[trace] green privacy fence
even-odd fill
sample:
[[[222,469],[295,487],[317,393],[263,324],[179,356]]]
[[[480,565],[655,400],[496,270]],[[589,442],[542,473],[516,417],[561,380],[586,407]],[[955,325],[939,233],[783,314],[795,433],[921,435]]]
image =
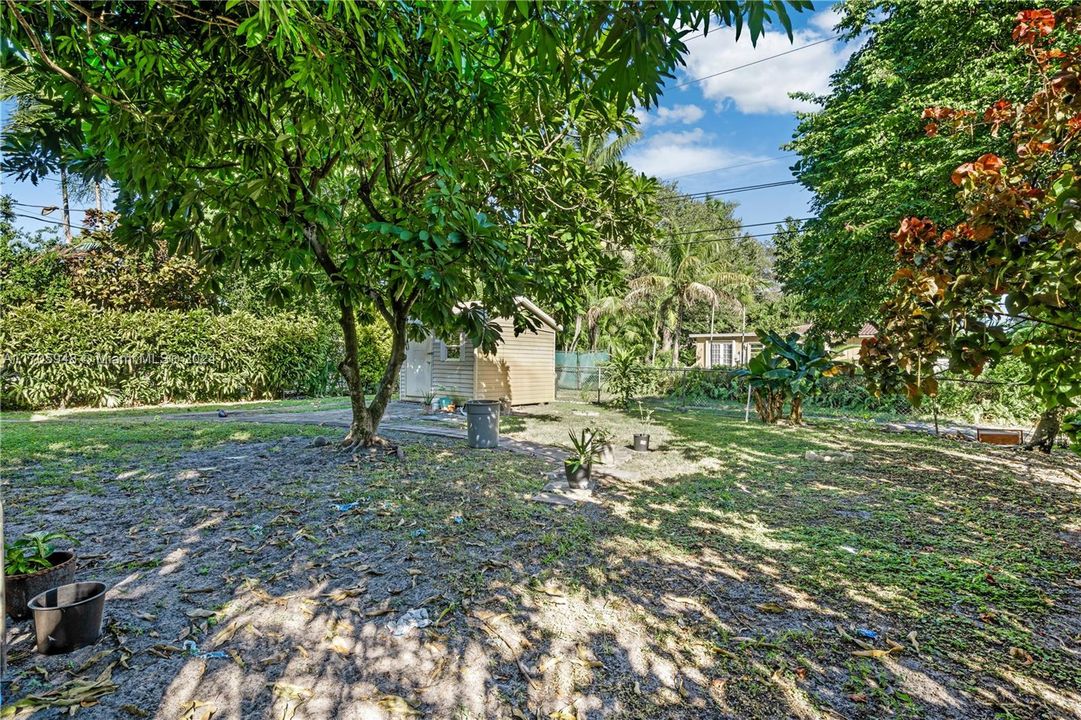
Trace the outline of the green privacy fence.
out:
[[[557,391],[597,391],[602,383],[602,367],[610,358],[609,352],[602,351],[598,352],[555,352]]]

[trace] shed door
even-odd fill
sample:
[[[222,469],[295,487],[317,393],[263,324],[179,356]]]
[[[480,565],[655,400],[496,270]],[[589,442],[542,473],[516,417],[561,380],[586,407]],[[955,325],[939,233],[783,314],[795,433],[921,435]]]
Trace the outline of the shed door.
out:
[[[410,397],[422,397],[432,390],[432,373],[433,341],[432,336],[428,336],[423,342],[409,342],[407,347],[404,374],[404,390],[403,395]]]

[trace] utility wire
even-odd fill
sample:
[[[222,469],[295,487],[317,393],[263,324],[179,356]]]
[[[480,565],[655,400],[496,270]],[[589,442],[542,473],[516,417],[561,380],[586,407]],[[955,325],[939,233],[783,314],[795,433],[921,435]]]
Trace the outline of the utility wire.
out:
[[[695,78],[673,86],[673,89],[677,89],[715,77],[726,74],[770,60],[797,52],[801,50],[828,42],[832,42],[836,39],[831,37],[809,43],[786,51],[737,66],[726,69],[706,76]]]
[[[13,205],[32,208],[47,209],[54,209],[58,210],[61,209],[61,205],[39,205],[24,203],[16,201],[12,201]],[[87,212],[97,209],[81,208],[69,208],[69,212]]]
[[[713,238],[708,239],[680,240],[659,243],[657,247],[670,247],[674,245],[687,245],[706,244],[719,242],[723,242],[725,239]],[[742,238],[759,238],[774,237],[779,233],[772,232],[770,233],[746,234],[738,236]]]
[[[672,176],[666,176],[661,179],[671,180],[701,175],[727,170],[774,162],[778,161],[787,157],[792,157],[797,155],[795,152],[790,154],[784,155],[778,157],[724,166],[706,170]]]
[[[797,184],[799,180],[794,180],[781,181],[736,187],[690,193],[678,194],[676,197],[688,199],[701,199],[714,196],[739,193],[757,190],[766,189]]]
[[[670,235],[677,236],[699,234],[714,232],[720,232],[730,230],[739,230],[743,228],[776,225],[785,223],[791,220],[800,224],[814,218],[785,218],[780,220],[746,224],[738,224],[695,230],[673,233]]]
[[[62,227],[66,225],[64,222],[38,216],[20,213],[11,213],[12,215],[32,220]],[[93,231],[89,228],[84,226],[74,224],[70,224],[69,227],[74,230],[78,230]]]

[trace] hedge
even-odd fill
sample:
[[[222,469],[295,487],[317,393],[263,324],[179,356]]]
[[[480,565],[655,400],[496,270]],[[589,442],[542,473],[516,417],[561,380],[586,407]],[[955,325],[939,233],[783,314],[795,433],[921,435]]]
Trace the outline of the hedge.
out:
[[[116,406],[279,397],[285,392],[320,396],[338,389],[340,381],[336,367],[341,351],[336,327],[314,317],[289,313],[257,316],[242,312],[220,315],[204,310],[174,311],[101,311],[76,301],[68,301],[46,310],[26,306],[8,310],[0,320],[0,401],[6,409],[84,406]],[[374,331],[367,336],[368,377],[377,377],[382,337]]]

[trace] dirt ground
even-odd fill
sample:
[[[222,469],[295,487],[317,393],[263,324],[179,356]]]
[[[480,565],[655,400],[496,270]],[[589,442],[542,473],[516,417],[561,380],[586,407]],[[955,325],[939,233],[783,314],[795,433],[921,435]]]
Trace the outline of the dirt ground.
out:
[[[313,446],[313,437],[334,431],[312,426],[232,423],[205,430],[208,420],[82,423],[75,439],[62,421],[6,430],[4,474],[8,537],[40,528],[64,529],[79,537],[80,577],[109,583],[105,636],[94,646],[54,658],[33,654],[30,622],[19,623],[10,635],[10,696],[47,699],[35,717],[60,717],[73,702],[84,720],[145,717],[173,720],[384,718],[838,718],[1081,718],[1081,587],[1078,580],[1081,480],[1074,458],[1047,459],[924,438],[903,440],[861,428],[764,429],[700,414],[654,419],[655,453],[619,452],[619,465],[602,474],[596,502],[564,510],[525,500],[544,485],[552,461],[504,451],[468,451],[460,440],[391,432],[406,457],[344,453],[334,445]],[[514,436],[556,443],[569,427],[606,423],[620,438],[642,423],[632,416],[568,405],[509,420]],[[805,449],[845,449],[858,454],[855,464],[829,467],[804,461]],[[396,634],[388,626],[412,610],[425,610],[430,625]]]

